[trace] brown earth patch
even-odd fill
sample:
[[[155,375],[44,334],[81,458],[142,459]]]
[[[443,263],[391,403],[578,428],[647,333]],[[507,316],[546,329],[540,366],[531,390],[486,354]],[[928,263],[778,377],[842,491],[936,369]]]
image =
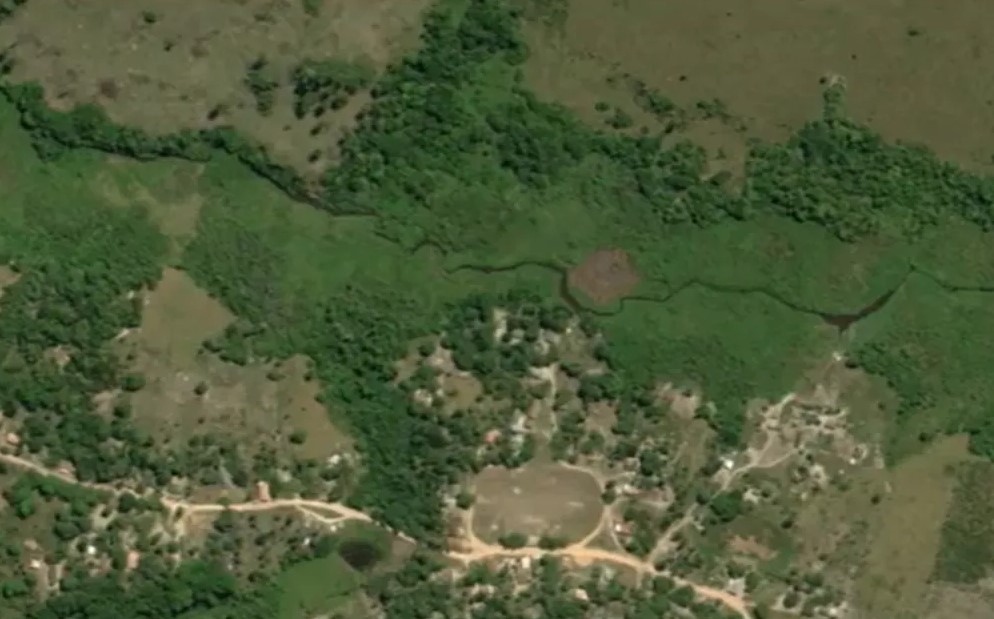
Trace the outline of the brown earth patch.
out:
[[[20,276],[21,275],[6,265],[0,265],[0,297],[2,297],[5,288],[17,282]]]
[[[503,533],[516,532],[536,538],[546,533],[559,536],[570,542],[578,541],[595,530],[600,522],[603,506],[600,498],[601,488],[595,477],[588,472],[554,463],[531,463],[519,469],[492,467],[483,470],[474,480],[477,498],[471,527],[476,536],[488,543],[495,543]]]
[[[570,286],[581,291],[597,303],[606,303],[624,296],[633,290],[639,281],[639,277],[635,270],[627,253],[620,249],[600,249],[590,254],[579,264],[571,269],[568,274],[568,282]]]
[[[774,556],[775,552],[751,536],[747,537],[735,536],[729,540],[728,546],[733,552],[754,556],[763,560],[768,560]]]

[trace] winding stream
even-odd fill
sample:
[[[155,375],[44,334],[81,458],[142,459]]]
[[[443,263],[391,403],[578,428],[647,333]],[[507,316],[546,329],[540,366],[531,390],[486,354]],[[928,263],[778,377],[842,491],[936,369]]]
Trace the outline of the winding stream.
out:
[[[751,295],[760,295],[794,311],[815,316],[842,333],[846,332],[851,326],[882,309],[905,283],[912,272],[921,272],[914,267],[892,288],[886,291],[864,307],[851,312],[827,312],[798,304],[764,287],[745,287],[717,284],[696,279],[692,279],[674,288],[664,295],[628,295],[617,300],[615,309],[603,309],[590,307],[579,300],[569,284],[568,277],[570,268],[550,261],[534,260],[525,260],[506,265],[462,264],[447,270],[449,274],[468,271],[487,275],[511,272],[523,268],[538,268],[558,277],[558,294],[563,303],[578,314],[591,314],[602,317],[614,316],[622,312],[628,303],[642,303],[665,304],[689,289],[698,288],[722,294]],[[935,280],[951,291],[955,288]]]

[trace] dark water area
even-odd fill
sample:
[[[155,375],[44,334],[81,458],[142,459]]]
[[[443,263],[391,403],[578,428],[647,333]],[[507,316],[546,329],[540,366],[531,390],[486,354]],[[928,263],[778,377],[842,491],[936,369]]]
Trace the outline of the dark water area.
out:
[[[383,558],[381,549],[369,542],[362,540],[346,540],[341,543],[338,548],[338,553],[349,566],[358,571],[365,571],[371,568]]]
[[[851,326],[857,322],[875,313],[884,307],[897,291],[899,287],[886,292],[882,295],[863,308],[855,312],[838,314],[830,313],[822,313],[821,318],[828,324],[837,328],[840,332],[844,332]]]

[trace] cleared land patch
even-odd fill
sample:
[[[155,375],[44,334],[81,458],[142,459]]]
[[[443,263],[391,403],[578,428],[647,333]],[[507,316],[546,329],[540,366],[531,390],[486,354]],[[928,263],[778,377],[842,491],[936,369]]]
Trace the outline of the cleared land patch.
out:
[[[289,75],[304,59],[354,61],[379,69],[416,41],[419,16],[427,1],[392,2],[388,0],[323,0],[317,16],[308,15],[299,1],[252,0],[193,3],[140,0],[123,4],[109,0],[80,3],[40,0],[28,3],[0,27],[0,42],[16,60],[14,81],[40,81],[53,105],[62,108],[85,102],[98,102],[116,121],[141,127],[153,133],[169,133],[181,128],[229,124],[266,145],[277,158],[304,171],[321,167],[324,161],[309,159],[316,150],[324,156],[361,108],[365,97],[354,97],[342,108],[324,113],[320,119],[296,117]],[[272,88],[272,110],[260,115],[246,80],[249,66],[260,59],[266,59],[265,85]]]
[[[600,519],[602,511],[599,485],[590,474],[556,464],[535,464],[512,470],[500,467],[491,467],[480,473],[475,480],[477,499],[472,526],[477,536],[490,543],[496,542],[502,534],[513,532],[537,537],[547,533],[569,541],[577,541],[594,530]]]
[[[141,328],[124,338],[125,345],[133,345],[135,368],[146,376],[147,385],[132,396],[136,421],[158,437],[168,437],[170,443],[182,442],[198,435],[215,433],[241,442],[241,448],[252,452],[265,445],[306,457],[328,457],[349,446],[347,438],[336,430],[329,420],[324,407],[316,399],[320,384],[308,378],[308,363],[303,357],[294,357],[277,366],[260,364],[240,366],[203,353],[201,347],[205,340],[220,333],[232,320],[230,312],[195,285],[183,272],[166,268],[161,283],[149,294]]]
[[[222,331],[234,318],[226,308],[203,291],[183,272],[167,267],[155,289],[149,293],[144,305],[140,335],[143,348],[148,352],[168,362],[180,364],[192,362],[204,341]]]

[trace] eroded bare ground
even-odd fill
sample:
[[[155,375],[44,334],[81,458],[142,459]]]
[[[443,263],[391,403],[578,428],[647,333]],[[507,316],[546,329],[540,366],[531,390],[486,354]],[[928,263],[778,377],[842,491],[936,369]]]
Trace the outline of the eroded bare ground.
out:
[[[984,0],[961,0],[954,5],[926,0],[839,2],[832,0],[769,0],[744,3],[737,0],[627,0],[621,3],[598,0],[566,0],[554,3],[530,3],[558,7],[560,11],[546,11],[533,21],[529,42],[534,54],[526,69],[530,85],[546,97],[567,103],[589,118],[603,122],[591,111],[598,100],[631,106],[631,96],[607,84],[608,76],[628,72],[683,105],[719,98],[733,114],[746,119],[751,132],[765,138],[779,138],[819,113],[822,77],[841,74],[847,82],[850,111],[858,120],[867,122],[888,138],[925,143],[943,157],[976,167],[989,167],[994,130],[994,82],[991,78],[994,23],[989,17],[990,3]]]

